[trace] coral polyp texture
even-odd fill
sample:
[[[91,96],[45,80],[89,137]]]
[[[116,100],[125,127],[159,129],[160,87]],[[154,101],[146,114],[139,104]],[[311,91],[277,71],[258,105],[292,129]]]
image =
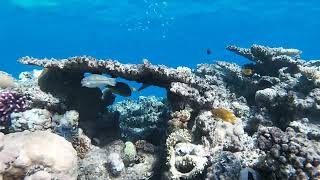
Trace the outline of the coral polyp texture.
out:
[[[15,92],[0,92],[0,126],[1,126],[5,127],[10,125],[11,123],[11,119],[10,117],[11,113],[16,112],[21,112],[25,111],[28,107],[28,97],[25,96],[17,93]]]
[[[185,67],[170,68],[164,65],[156,65],[145,59],[141,64],[124,64],[118,61],[109,59],[104,60],[86,56],[81,56],[64,59],[41,59],[26,57],[19,59],[19,63],[38,66],[45,69],[21,73],[20,78],[14,81],[14,86],[3,86],[1,90],[0,103],[1,124],[5,129],[0,130],[7,135],[0,135],[0,157],[2,153],[1,138],[15,136],[19,131],[32,134],[46,130],[60,136],[71,155],[77,154],[77,166],[69,167],[59,172],[59,177],[68,177],[82,180],[93,179],[207,179],[219,179],[242,180],[263,178],[268,179],[320,179],[320,128],[319,124],[320,114],[320,61],[315,60],[309,61],[302,59],[302,51],[296,49],[276,48],[259,45],[253,45],[248,48],[229,46],[226,49],[248,59],[248,63],[241,66],[235,63],[220,61],[209,64],[198,64],[196,69]],[[142,83],[141,89],[157,86],[166,90],[166,97],[142,96],[135,100],[129,99],[114,103],[117,92],[104,93],[98,88],[81,86],[82,79],[88,77],[86,73],[114,78],[115,82],[120,83],[123,79]],[[17,177],[24,178],[52,177],[56,172],[55,163],[44,165],[50,169],[28,163]],[[0,163],[7,165],[0,170],[4,177],[11,177],[15,171],[7,167],[15,167],[15,157],[9,157],[14,160],[10,161],[0,159]],[[45,145],[44,139],[33,142],[35,147]],[[74,159],[68,163],[75,164]]]

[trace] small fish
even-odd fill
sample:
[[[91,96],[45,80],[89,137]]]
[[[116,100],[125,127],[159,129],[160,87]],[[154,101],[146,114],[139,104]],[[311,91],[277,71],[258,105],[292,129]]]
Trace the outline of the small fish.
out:
[[[104,103],[106,106],[111,105],[114,103],[116,96],[109,90],[111,89],[106,89],[102,91],[104,92],[103,93],[101,98]]]
[[[102,75],[96,74],[92,74],[88,76],[83,78],[81,82],[82,86],[90,88],[97,88],[107,86],[115,86],[117,82],[116,82],[115,78],[110,78]]]
[[[207,55],[211,55],[212,52],[210,48],[209,47],[206,51]]]
[[[254,72],[254,69],[249,67],[245,67],[242,69],[242,73],[246,76],[252,76]]]
[[[116,83],[113,87],[112,85],[108,85],[106,86],[112,93],[116,94],[126,97],[132,96],[131,95],[134,90],[134,89],[125,83],[121,82],[116,82]]]
[[[233,124],[235,124],[236,120],[236,116],[230,111],[226,109],[222,108],[214,108],[216,109],[212,109],[211,112],[214,117],[222,119],[224,121],[229,122]]]

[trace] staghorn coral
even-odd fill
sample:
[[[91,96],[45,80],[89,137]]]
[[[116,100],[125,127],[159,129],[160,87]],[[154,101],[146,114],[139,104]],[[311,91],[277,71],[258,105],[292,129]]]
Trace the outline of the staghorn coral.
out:
[[[27,96],[11,91],[13,92],[0,92],[0,128],[1,130],[1,126],[5,128],[7,128],[11,125],[11,121],[10,117],[11,113],[16,112],[22,112],[26,110],[29,106],[28,101],[29,98]]]

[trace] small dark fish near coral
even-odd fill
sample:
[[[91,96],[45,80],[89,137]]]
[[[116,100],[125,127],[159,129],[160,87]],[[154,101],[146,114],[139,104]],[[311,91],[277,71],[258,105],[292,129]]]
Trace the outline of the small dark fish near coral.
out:
[[[125,83],[121,82],[116,82],[115,86],[107,85],[106,87],[109,89],[105,89],[111,91],[112,93],[117,94],[122,96],[127,97],[131,96],[132,92],[136,90]]]
[[[212,53],[211,49],[209,47],[206,51],[207,55],[211,55]]]

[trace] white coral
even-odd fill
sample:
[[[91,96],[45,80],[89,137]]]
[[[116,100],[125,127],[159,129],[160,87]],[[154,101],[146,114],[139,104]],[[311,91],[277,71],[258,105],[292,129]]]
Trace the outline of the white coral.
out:
[[[63,138],[55,134],[45,131],[30,132],[26,131],[4,135],[0,132],[0,179],[19,179],[23,178],[28,179],[32,177],[54,177],[55,179],[62,180],[68,179],[73,180],[77,180],[77,158],[76,151],[73,149],[71,144]]]
[[[119,154],[117,153],[112,153],[108,156],[108,160],[112,174],[115,176],[119,175],[124,169],[125,167],[123,162]]]
[[[298,65],[299,69],[304,76],[313,81],[315,86],[318,87],[320,87],[320,67],[316,67],[312,66],[312,67],[299,66]]]
[[[167,163],[169,167],[170,179],[178,179],[182,178],[186,179],[190,179],[203,172],[208,162],[207,156],[209,152],[201,145],[196,145],[191,143],[191,136],[187,130],[181,129],[172,133],[171,133],[167,140],[167,144],[168,154],[167,158],[168,162]]]
[[[32,109],[22,112],[16,113],[12,113],[11,115],[11,119],[12,125],[10,126],[10,130],[14,132],[16,132],[26,130],[32,131],[41,130],[46,130],[50,128],[51,126],[51,114],[48,110],[44,109]]]

